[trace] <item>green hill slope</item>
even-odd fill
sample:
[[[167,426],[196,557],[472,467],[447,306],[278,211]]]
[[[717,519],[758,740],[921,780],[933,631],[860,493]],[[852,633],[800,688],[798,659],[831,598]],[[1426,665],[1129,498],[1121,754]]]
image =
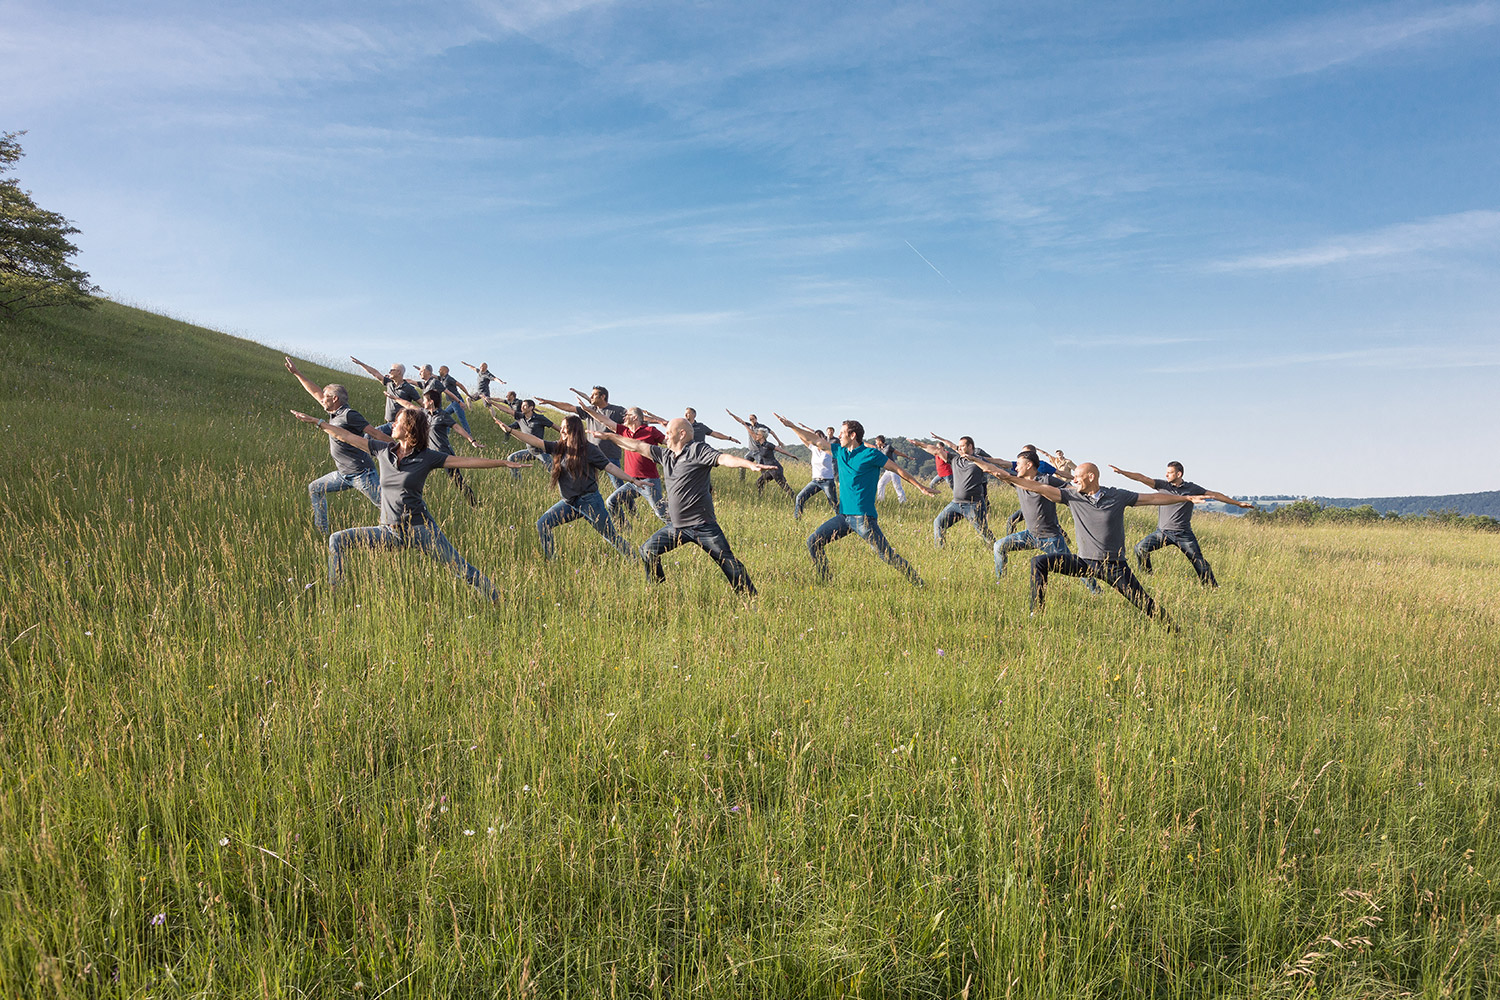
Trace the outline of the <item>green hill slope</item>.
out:
[[[722,523],[762,594],[744,603],[696,548],[675,551],[658,588],[578,521],[559,530],[559,559],[544,562],[531,524],[557,495],[537,473],[476,472],[477,511],[436,477],[427,496],[447,536],[506,591],[496,607],[416,553],[354,553],[340,592],[322,589],[326,545],[311,527],[304,484],[330,466],[323,437],[284,414],[312,403],[270,349],[107,303],[91,314],[48,312],[0,322],[8,364],[0,421],[15,441],[0,493],[8,534],[0,601],[0,887],[0,996],[485,996],[1493,996],[1500,992],[1500,713],[1500,555],[1491,536],[1408,524],[1277,526],[1199,515],[1198,531],[1223,587],[1205,592],[1181,557],[1163,551],[1147,584],[1183,628],[1177,635],[1144,620],[1113,593],[1092,600],[1075,581],[1056,581],[1045,616],[1028,618],[1024,556],[996,583],[989,548],[961,523],[939,551],[930,536],[941,498],[885,508],[881,525],[928,582],[913,590],[854,537],[831,549],[833,583],[814,583],[803,541],[814,524],[725,474],[715,484]],[[330,503],[335,528],[372,522],[374,508],[347,493]],[[366,413],[380,409],[375,383],[341,375]],[[1140,510],[1128,521],[1133,540],[1155,522]],[[996,491],[997,522],[1014,501]]]

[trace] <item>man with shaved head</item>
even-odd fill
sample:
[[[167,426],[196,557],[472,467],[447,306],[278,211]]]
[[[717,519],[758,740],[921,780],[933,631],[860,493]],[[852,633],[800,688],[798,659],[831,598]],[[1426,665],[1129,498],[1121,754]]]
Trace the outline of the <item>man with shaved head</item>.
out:
[[[1061,488],[1005,472],[992,473],[1017,488],[1036,493],[1055,503],[1069,505],[1078,532],[1079,554],[1051,553],[1035,556],[1032,561],[1031,607],[1033,616],[1044,608],[1046,580],[1051,573],[1096,579],[1114,588],[1149,616],[1167,621],[1166,614],[1143,588],[1131,570],[1125,554],[1124,512],[1127,507],[1141,505],[1163,506],[1187,501],[1195,503],[1210,499],[1207,495],[1185,496],[1161,492],[1140,494],[1099,484],[1099,469],[1094,463],[1085,462],[1077,466],[1072,486]]]

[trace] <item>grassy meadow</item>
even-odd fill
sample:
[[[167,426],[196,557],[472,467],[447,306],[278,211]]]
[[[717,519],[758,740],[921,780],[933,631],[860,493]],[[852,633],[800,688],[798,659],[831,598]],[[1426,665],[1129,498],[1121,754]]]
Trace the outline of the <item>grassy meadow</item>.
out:
[[[1111,593],[1093,600],[1075,580],[1056,579],[1045,616],[1028,619],[1024,553],[997,586],[988,550],[964,522],[935,550],[930,525],[943,500],[919,497],[882,515],[885,532],[928,582],[917,592],[852,536],[830,548],[834,582],[817,584],[803,542],[827,509],[819,496],[797,524],[787,501],[718,473],[719,517],[761,593],[746,603],[696,547],[668,556],[666,584],[653,588],[581,521],[558,530],[559,559],[544,563],[532,522],[556,497],[541,472],[474,471],[478,511],[435,475],[427,499],[449,539],[507,593],[497,607],[419,554],[353,553],[340,591],[325,590],[326,545],[313,529],[304,484],[331,468],[324,437],[286,414],[316,407],[270,349],[117,305],[0,320],[0,421],[12,446],[0,497],[9,530],[0,595],[0,997],[1490,997],[1500,994],[1500,688],[1500,539],[1428,525],[1261,526],[1201,513],[1194,523],[1223,586],[1205,592],[1176,550],[1162,550],[1147,585],[1182,628],[1172,635]],[[334,529],[375,522],[376,510],[353,491],[329,498]],[[375,382],[304,365],[312,379],[345,381],[366,416],[382,409]],[[524,392],[558,393],[489,357]],[[1150,509],[1130,512],[1132,542],[1155,525]],[[474,432],[504,455],[511,448],[484,418]],[[698,402],[705,412],[756,407],[740,397]],[[1002,525],[1015,500],[1003,488],[992,517]],[[792,414],[821,425],[849,414]]]

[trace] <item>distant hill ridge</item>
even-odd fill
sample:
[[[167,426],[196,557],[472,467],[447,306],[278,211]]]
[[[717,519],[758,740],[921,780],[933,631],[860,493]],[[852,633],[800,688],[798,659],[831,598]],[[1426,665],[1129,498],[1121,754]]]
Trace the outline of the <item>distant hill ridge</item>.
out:
[[[1466,515],[1484,515],[1500,519],[1500,490],[1474,493],[1428,496],[1383,497],[1371,498],[1335,498],[1316,496],[1308,498],[1323,506],[1347,508],[1369,505],[1382,514],[1393,511],[1404,516],[1425,514],[1430,511],[1453,511]]]

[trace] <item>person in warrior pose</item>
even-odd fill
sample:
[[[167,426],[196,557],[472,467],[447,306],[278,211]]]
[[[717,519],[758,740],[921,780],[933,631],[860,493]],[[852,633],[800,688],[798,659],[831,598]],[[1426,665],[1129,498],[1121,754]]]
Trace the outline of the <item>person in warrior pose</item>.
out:
[[[618,487],[606,500],[606,509],[621,527],[625,526],[628,513],[633,512],[634,506],[630,501],[636,496],[644,497],[654,514],[664,523],[668,523],[659,468],[653,460],[637,450],[622,448],[623,454],[621,464],[626,473],[635,480]],[[648,423],[641,407],[626,407],[624,420],[614,426],[613,437],[630,438],[649,446],[663,443],[666,439],[662,431]],[[581,402],[579,406],[596,422],[602,422],[605,414]]]
[[[834,461],[831,451],[809,444],[811,471],[811,480],[797,494],[794,503],[794,520],[800,520],[805,502],[815,493],[821,490],[831,507],[837,512],[837,494]],[[823,440],[831,442],[835,436],[835,430],[828,426],[823,433]],[[817,432],[803,424],[802,429],[815,436]]]
[[[875,499],[882,499],[888,485],[894,488],[899,503],[905,504],[906,496],[901,483],[902,477],[912,481],[911,477],[898,475],[900,468],[894,460],[898,457],[911,461],[911,457],[900,451],[890,444],[883,435],[877,435],[874,439],[874,447],[887,457],[889,462],[880,475]]]
[[[432,556],[497,603],[502,596],[486,577],[460,555],[433,520],[422,497],[426,479],[435,468],[472,469],[511,467],[515,464],[504,460],[445,455],[427,447],[429,434],[427,415],[423,410],[402,409],[394,418],[392,442],[372,441],[326,420],[291,410],[296,419],[316,425],[327,434],[373,457],[379,470],[381,518],[378,526],[345,529],[329,536],[329,588],[336,588],[340,580],[343,552],[350,547],[385,548],[415,547]]]
[[[466,399],[470,394],[465,386],[451,375],[448,365],[442,365],[424,387],[424,391],[436,387],[452,398],[443,408],[452,415],[465,432],[471,432],[466,418]]]
[[[607,460],[618,469],[622,456],[620,448],[614,443],[603,438],[603,434],[613,432],[616,426],[624,421],[625,413],[624,407],[609,402],[609,390],[603,386],[595,385],[587,396],[575,388],[569,388],[581,402],[587,402],[604,420],[590,416],[575,403],[538,396],[537,401],[565,413],[574,413],[587,420],[587,441],[596,444]],[[617,478],[611,473],[612,488],[617,489],[625,484],[626,478]]]
[[[553,529],[578,518],[585,518],[596,531],[627,558],[634,559],[638,554],[617,532],[598,489],[597,472],[603,470],[622,483],[632,481],[616,463],[607,458],[600,448],[588,440],[582,419],[575,414],[563,418],[559,440],[549,441],[502,423],[497,417],[496,422],[506,434],[526,444],[543,450],[552,457],[551,478],[560,495],[560,500],[540,517],[535,524],[544,554],[549,560],[554,557]]]
[[[747,436],[747,447],[753,447],[755,432],[759,430],[763,431],[773,439],[778,446],[784,446],[784,442],[779,437],[773,428],[759,422],[756,413],[750,413],[748,419],[742,419],[726,408],[725,412],[745,429]],[[739,468],[739,478],[741,482],[745,481],[747,469]]]
[[[865,447],[863,425],[857,420],[847,420],[842,424],[836,441],[830,440],[823,434],[811,431],[779,414],[774,415],[809,447],[830,452],[834,460],[838,481],[838,503],[835,515],[818,528],[807,540],[808,550],[820,579],[827,580],[830,574],[825,549],[829,543],[851,533],[857,534],[868,542],[881,558],[900,572],[913,584],[920,587],[924,583],[908,562],[891,548],[879,526],[875,503],[876,484],[883,471],[892,470],[926,495],[934,496],[935,492],[912,477],[877,449]]]
[[[951,489],[954,483],[954,476],[951,464],[952,452],[943,446],[935,444],[931,445],[918,441],[915,445],[933,456],[937,473],[928,480],[928,485],[935,488],[939,482],[946,482]]]
[[[420,403],[422,391],[405,377],[406,367],[399,363],[392,364],[388,372],[384,374],[351,355],[351,362],[363,369],[373,378],[382,383],[385,390],[408,402]],[[393,422],[403,408],[395,401],[387,398],[384,413],[384,423],[379,429],[383,434],[390,435]]]
[[[996,470],[997,477],[1021,489],[1037,493],[1051,501],[1068,505],[1073,514],[1079,541],[1079,554],[1041,554],[1032,559],[1031,607],[1034,615],[1044,608],[1047,577],[1054,572],[1070,576],[1091,577],[1110,585],[1148,615],[1168,621],[1166,614],[1143,588],[1131,570],[1125,556],[1124,511],[1128,506],[1177,504],[1185,499],[1180,495],[1160,492],[1143,494],[1099,485],[1099,471],[1094,463],[1085,462],[1077,466],[1072,486],[1061,488]],[[1202,495],[1185,498],[1193,502],[1201,502],[1212,498]]]
[[[770,481],[776,484],[790,497],[795,495],[786,480],[783,468],[776,457],[777,452],[795,460],[795,455],[774,443],[770,439],[766,429],[762,426],[749,431],[749,445],[746,458],[752,463],[760,466],[762,470],[755,485],[757,496],[762,495],[765,484]],[[746,469],[741,467],[742,473]]]
[[[651,445],[640,439],[616,434],[614,438],[621,448],[649,458],[660,466],[664,474],[668,517],[666,525],[650,537],[640,550],[649,578],[659,582],[665,578],[660,564],[663,554],[691,541],[704,550],[722,570],[734,589],[749,597],[755,596],[756,591],[743,565],[734,557],[726,537],[715,516],[710,485],[710,471],[718,465],[766,471],[766,466],[720,452],[703,442],[694,442],[691,423],[683,417],[668,421],[664,444]]]
[[[997,583],[1002,579],[1009,552],[1036,549],[1048,555],[1064,555],[1072,553],[1059,522],[1055,503],[1042,495],[1020,487],[1016,487],[1020,510],[1027,526],[1024,530],[1008,534],[994,543],[993,550]],[[1000,463],[978,458],[972,460],[992,474],[1004,478],[1000,473],[1011,473],[1020,478],[1034,480],[1060,489],[1069,485],[1069,480],[1041,473],[1038,453],[1030,449],[1023,449],[1013,463]],[[1084,583],[1091,593],[1101,593],[1098,583],[1092,576],[1084,576]]]
[[[483,362],[477,367],[470,363],[462,362],[466,366],[476,372],[476,386],[478,397],[482,399],[490,397],[490,388],[492,381],[503,385],[508,383],[491,372],[487,362]]]
[[[1218,586],[1211,567],[1202,554],[1200,545],[1191,527],[1193,504],[1188,501],[1174,505],[1161,507],[1158,512],[1158,530],[1145,538],[1135,546],[1134,553],[1141,571],[1149,575],[1152,571],[1150,553],[1166,545],[1176,546],[1189,560],[1203,585],[1210,587]],[[1234,499],[1222,493],[1205,489],[1197,484],[1185,481],[1183,464],[1172,460],[1167,465],[1164,479],[1155,479],[1140,473],[1127,471],[1111,465],[1112,471],[1162,492],[1183,496],[1202,495],[1241,508],[1251,508],[1253,504]]]
[[[556,429],[556,425],[546,416],[536,411],[534,400],[526,399],[518,402],[511,410],[516,419],[507,425],[513,429],[520,429],[537,438],[544,438],[547,429]],[[541,461],[550,472],[551,459],[546,452],[536,448],[530,447],[512,452],[507,458],[513,461]],[[520,472],[513,470],[512,477],[520,478]]]
[[[967,519],[989,546],[996,541],[987,524],[988,506],[988,476],[983,466],[976,461],[977,455],[973,437],[963,436],[955,443],[934,434],[933,438],[953,455],[951,461],[953,498],[934,520],[933,527],[935,546],[942,548],[946,529],[961,518]]]
[[[379,506],[379,481],[374,463],[367,451],[350,446],[337,437],[330,436],[329,443],[336,470],[309,483],[308,490],[316,529],[325,536],[329,531],[326,494],[352,489],[360,490],[374,505]],[[363,416],[348,405],[348,391],[344,385],[336,383],[319,386],[301,373],[290,357],[284,357],[285,367],[327,411],[329,423],[358,435],[368,435],[378,440],[389,441],[389,437],[371,426]]]
[[[520,409],[522,401],[514,390],[509,390],[502,399],[495,399],[491,397],[480,397],[480,401],[487,399],[492,403],[499,405],[510,415],[511,419],[519,419],[521,414]]]
[[[483,445],[476,441],[467,430],[459,426],[449,409],[442,406],[443,395],[438,389],[428,389],[423,394],[423,405],[419,406],[388,393],[387,399],[396,399],[400,405],[409,410],[421,410],[428,418],[429,437],[427,447],[449,456],[455,455],[449,436],[451,431],[456,429],[476,450],[482,450]],[[450,480],[473,507],[479,507],[479,501],[472,489],[465,481],[459,467],[444,468]]]

